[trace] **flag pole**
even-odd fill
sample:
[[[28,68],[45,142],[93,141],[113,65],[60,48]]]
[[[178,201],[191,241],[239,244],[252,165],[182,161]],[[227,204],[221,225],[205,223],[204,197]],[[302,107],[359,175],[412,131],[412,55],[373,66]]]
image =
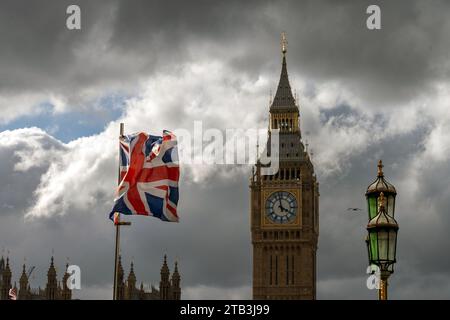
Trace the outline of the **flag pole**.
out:
[[[118,266],[120,250],[120,244],[119,246],[120,236],[120,214],[117,218],[117,222],[119,222],[114,226],[116,227],[115,242],[115,260],[114,277],[113,298],[113,300],[117,300],[117,293],[118,271]],[[123,136],[124,134],[124,123],[120,123],[120,129],[119,138]],[[119,155],[118,176],[118,184],[120,184],[120,145],[119,147]]]
[[[120,219],[120,214],[119,214],[116,220],[117,221],[115,225],[116,229],[115,240],[115,258],[114,279],[113,296],[113,300],[118,300],[118,275],[120,248],[120,226],[123,225],[131,225],[131,222],[121,222]],[[119,147],[119,155],[118,178],[118,185],[119,185],[121,181],[120,158],[120,145]],[[120,134],[119,138],[123,136],[124,134],[124,123],[120,123]]]

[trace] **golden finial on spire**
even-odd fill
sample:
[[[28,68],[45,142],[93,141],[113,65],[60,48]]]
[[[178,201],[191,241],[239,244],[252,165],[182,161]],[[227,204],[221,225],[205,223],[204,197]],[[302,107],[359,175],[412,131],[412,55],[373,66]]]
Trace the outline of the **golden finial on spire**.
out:
[[[378,165],[378,177],[383,177],[384,175],[383,171],[383,167],[384,167],[382,163],[382,160],[379,160]]]
[[[286,36],[286,32],[282,32],[281,35],[281,46],[282,52],[284,55],[287,51],[287,44],[288,44]]]

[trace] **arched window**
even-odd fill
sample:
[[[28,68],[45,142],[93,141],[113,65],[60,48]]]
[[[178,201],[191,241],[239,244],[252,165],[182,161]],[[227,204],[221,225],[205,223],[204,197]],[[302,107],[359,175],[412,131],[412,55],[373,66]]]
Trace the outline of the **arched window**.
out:
[[[275,258],[275,285],[278,285],[278,255],[276,255]]]
[[[286,255],[286,285],[287,285],[291,284],[289,282],[290,270],[289,259],[289,255]]]
[[[295,271],[294,273],[295,267],[295,257],[296,256],[292,255],[291,264],[291,284],[295,285],[295,277],[294,279]]]
[[[269,280],[269,285],[272,285],[273,283],[273,257],[271,254],[269,258],[270,259],[269,264],[269,275],[270,273]]]

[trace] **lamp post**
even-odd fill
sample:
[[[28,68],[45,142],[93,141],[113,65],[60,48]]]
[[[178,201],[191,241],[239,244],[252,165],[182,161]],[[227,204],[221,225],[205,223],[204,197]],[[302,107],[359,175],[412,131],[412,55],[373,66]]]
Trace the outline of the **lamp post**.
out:
[[[368,234],[368,243],[369,263],[378,266],[380,270],[380,277],[379,300],[387,300],[387,282],[388,278],[393,272],[393,266],[396,261],[396,255],[397,233],[399,228],[396,220],[387,213],[385,207],[385,199],[384,194],[382,191],[378,199],[379,206],[378,213],[374,218],[370,220],[367,226]]]
[[[376,181],[369,186],[366,195],[368,203],[369,221],[367,226],[368,234],[366,241],[370,265],[376,265],[380,271],[379,300],[387,300],[387,281],[390,275],[394,272],[393,267],[396,260],[396,254],[397,234],[399,227],[394,217],[395,207],[395,201],[396,191],[394,186],[386,181],[382,169],[383,167],[381,159],[378,164],[378,176]]]

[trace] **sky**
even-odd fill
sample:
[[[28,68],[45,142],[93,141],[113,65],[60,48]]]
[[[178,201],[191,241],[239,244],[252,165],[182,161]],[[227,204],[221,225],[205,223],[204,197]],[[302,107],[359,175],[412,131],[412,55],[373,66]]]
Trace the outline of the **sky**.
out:
[[[270,93],[276,90],[281,67],[280,32],[286,32],[288,41],[287,62],[291,87],[297,92],[300,106],[300,122],[304,143],[308,142],[320,187],[320,228],[317,279],[317,299],[377,299],[376,291],[366,289],[367,254],[364,241],[367,221],[364,191],[376,176],[376,161],[383,159],[386,177],[397,189],[396,217],[399,227],[396,272],[390,277],[389,296],[393,299],[450,299],[450,235],[450,110],[450,40],[449,2],[445,1],[179,1],[44,1],[4,0],[0,2],[0,173],[3,181],[0,190],[0,246],[5,257],[9,251],[14,280],[19,280],[22,263],[36,266],[30,286],[43,286],[52,253],[61,278],[66,260],[81,267],[83,288],[73,294],[80,299],[111,299],[114,252],[114,229],[107,217],[113,201],[117,176],[117,139],[120,122],[124,122],[126,132],[146,131],[160,135],[163,129],[192,128],[195,121],[201,121],[204,128],[228,129],[267,128]],[[133,226],[122,229],[121,251],[126,274],[132,260],[139,283],[158,285],[163,255],[167,253],[170,270],[177,259],[182,279],[182,299],[251,299],[251,252],[249,214],[249,165],[181,164],[179,223],[166,223],[154,218],[130,217]],[[81,30],[66,29],[66,7],[75,3],[81,7]],[[381,9],[381,30],[366,29],[366,7],[376,3]],[[359,213],[348,212],[350,206],[365,209]]]

